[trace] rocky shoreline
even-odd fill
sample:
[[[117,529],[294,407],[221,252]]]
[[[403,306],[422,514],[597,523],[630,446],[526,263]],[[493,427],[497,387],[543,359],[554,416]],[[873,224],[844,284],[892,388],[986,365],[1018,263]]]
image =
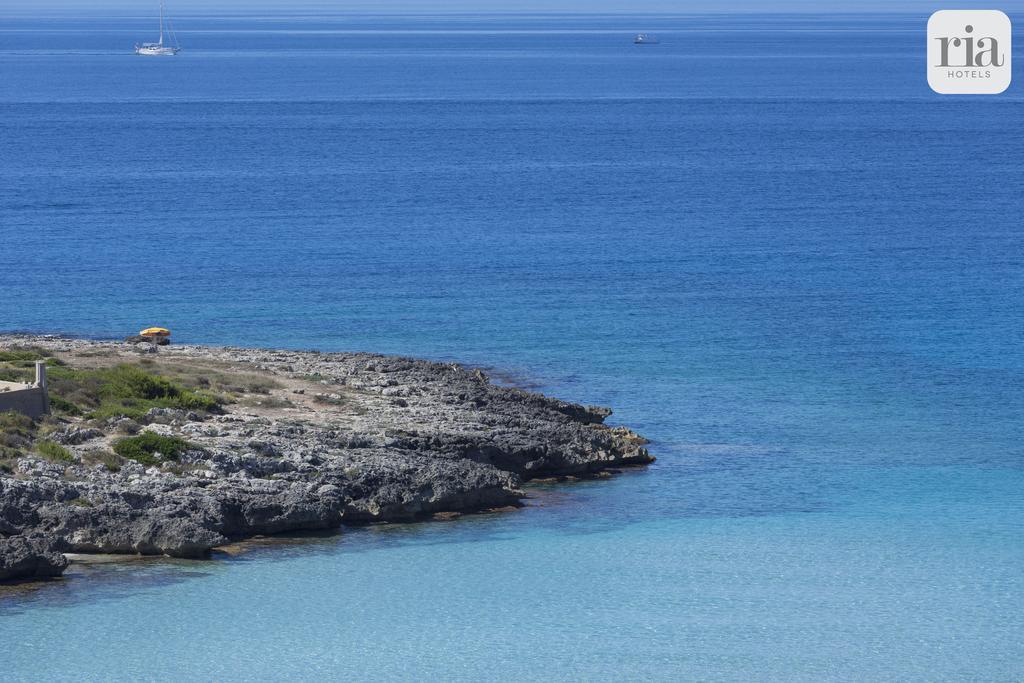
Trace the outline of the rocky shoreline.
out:
[[[404,521],[520,505],[523,481],[555,477],[583,477],[652,461],[643,438],[626,428],[603,425],[611,410],[579,405],[492,383],[483,371],[458,365],[363,353],[327,353],[178,345],[163,347],[40,336],[0,335],[0,350],[34,347],[64,365],[93,367],[133,364],[205,378],[213,375],[228,387],[236,376],[242,384],[216,413],[156,407],[137,418],[83,415],[48,417],[47,439],[61,446],[62,458],[55,461],[32,452],[20,453],[0,475],[0,581],[59,575],[68,564],[62,553],[163,554],[178,557],[205,557],[214,547],[258,535],[336,528],[349,523]],[[173,460],[146,463],[120,459],[115,466],[103,460],[120,438],[147,433],[184,440],[189,446]]]

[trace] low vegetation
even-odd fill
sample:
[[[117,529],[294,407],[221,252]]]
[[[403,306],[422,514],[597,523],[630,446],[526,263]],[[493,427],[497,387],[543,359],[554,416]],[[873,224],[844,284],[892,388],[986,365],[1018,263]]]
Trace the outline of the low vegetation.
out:
[[[256,396],[247,396],[237,402],[240,406],[252,408],[279,409],[294,408],[295,404],[286,398],[277,396],[267,395],[258,395]]]
[[[0,351],[0,362],[13,363],[22,363],[31,361],[33,362],[42,358],[41,354],[36,350],[29,348],[13,348],[5,351]]]
[[[113,447],[116,454],[123,458],[133,460],[144,465],[157,465],[167,462],[177,461],[182,453],[198,447],[179,437],[161,435],[151,432],[144,432],[137,436],[123,438],[114,443]]]
[[[33,382],[35,361],[44,360],[48,367],[48,380],[51,408],[55,414],[101,419],[119,416],[139,418],[152,408],[171,408],[210,413],[219,412],[224,398],[215,391],[205,388],[212,383],[204,378],[205,370],[195,369],[190,373],[185,366],[173,366],[173,374],[187,380],[183,382],[160,373],[149,359],[136,363],[123,363],[104,368],[73,368],[44,349],[24,345],[0,351],[0,381]],[[266,381],[261,384],[255,376],[243,376],[241,383],[251,391],[267,392]]]
[[[58,359],[44,349],[30,346],[15,347],[5,350],[0,350],[0,363],[4,363],[20,367],[33,367],[35,362],[41,360],[45,360],[48,366],[63,365],[63,361]]]
[[[109,368],[89,369],[76,369],[68,367],[54,367],[49,373],[51,406],[67,414],[83,414],[87,417],[101,420],[120,416],[139,419],[153,408],[169,408],[212,413],[221,412],[222,398],[210,392],[189,389],[167,378],[134,364],[120,364]]]
[[[0,459],[6,460],[15,458],[31,448],[37,432],[38,427],[34,421],[26,416],[16,412],[5,412],[0,414]]]
[[[131,363],[112,364],[107,367],[72,367],[45,349],[23,346],[0,350],[0,380],[26,382],[34,381],[34,364],[41,359],[47,363],[50,406],[53,414],[37,421],[15,412],[0,413],[0,471],[12,473],[15,459],[32,452],[53,462],[74,462],[74,457],[68,449],[45,437],[48,432],[65,426],[70,418],[83,418],[103,423],[112,418],[126,417],[139,422],[153,408],[179,409],[203,414],[222,413],[222,405],[233,398],[233,391],[257,393],[265,396],[277,383],[254,374],[231,374],[183,364],[168,364],[166,369],[149,359]],[[102,450],[85,454],[82,459],[87,464],[103,464],[108,470],[117,471],[127,458],[148,464],[177,459],[178,455],[192,446],[183,440],[146,433],[132,439],[122,439],[115,447],[116,453]],[[136,433],[141,425],[136,422],[122,420],[118,428],[123,433]]]
[[[68,450],[59,444],[48,440],[41,440],[36,445],[37,452],[44,458],[53,462],[62,463],[69,463],[74,462],[74,458]]]
[[[140,365],[150,370],[158,372],[169,379],[189,388],[222,394],[240,395],[245,394],[254,394],[265,395],[276,389],[281,387],[280,383],[268,376],[249,372],[241,372],[234,368],[227,368],[222,364],[212,361],[185,363],[170,361],[159,361],[152,359],[140,360]]]
[[[102,464],[108,471],[115,472],[120,471],[124,463],[124,458],[110,451],[99,449],[92,449],[82,454],[81,459],[83,464],[88,465],[93,465]]]
[[[346,398],[339,394],[326,394],[322,393],[320,394],[316,394],[313,398],[314,402],[327,405],[338,406],[344,405],[346,402]]]
[[[205,414],[219,414],[226,403],[238,401],[251,406],[282,408],[291,406],[292,402],[271,393],[283,385],[272,378],[256,373],[246,372],[212,361],[193,363],[147,357],[130,361],[114,354],[81,352],[69,364],[46,349],[29,346],[0,349],[0,380],[30,382],[34,380],[34,363],[46,361],[51,415],[35,421],[19,413],[0,413],[0,472],[15,473],[16,459],[31,453],[56,463],[72,463],[78,459],[86,466],[102,466],[113,472],[119,471],[129,459],[147,466],[160,465],[171,471],[188,471],[191,466],[179,460],[182,453],[198,447],[184,439],[140,430],[147,421],[146,414],[154,408],[174,409]],[[110,434],[117,432],[121,437],[111,445],[74,453],[47,435],[85,419]]]
[[[65,364],[61,360],[49,354],[45,350],[29,346],[15,347],[5,350],[0,350],[0,381],[29,383],[35,380],[35,373],[34,366],[36,361],[44,360],[49,368]]]

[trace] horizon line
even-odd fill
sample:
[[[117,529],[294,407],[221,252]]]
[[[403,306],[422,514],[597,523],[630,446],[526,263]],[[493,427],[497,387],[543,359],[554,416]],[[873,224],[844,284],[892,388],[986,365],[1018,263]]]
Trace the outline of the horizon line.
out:
[[[313,9],[289,10],[262,9],[249,11],[231,9],[207,10],[197,8],[174,14],[179,17],[188,16],[256,17],[267,16],[302,17],[356,16],[363,17],[397,16],[401,17],[498,16],[520,17],[541,16],[555,16],[632,17],[643,16],[666,17],[726,17],[738,15],[811,17],[822,16],[905,16],[910,17],[929,16],[934,12],[929,10],[844,9],[790,10],[769,10],[749,8],[739,8],[727,10],[663,11],[649,10],[645,11],[611,10],[600,11],[563,9],[555,10],[433,10],[429,11],[392,9],[366,10],[317,10]],[[58,7],[40,9],[36,7],[22,11],[0,11],[0,17],[11,16],[47,16],[75,17],[79,16],[148,17],[150,13],[127,12],[126,8],[108,8],[115,11],[106,11],[102,8],[75,9]]]

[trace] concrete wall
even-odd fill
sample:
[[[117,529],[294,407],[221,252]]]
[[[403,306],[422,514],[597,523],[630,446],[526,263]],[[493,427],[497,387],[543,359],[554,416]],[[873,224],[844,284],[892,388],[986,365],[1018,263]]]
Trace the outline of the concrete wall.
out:
[[[49,402],[46,375],[46,367],[44,362],[38,361],[35,368],[36,372],[35,383],[30,385],[8,382],[0,382],[0,412],[16,411],[35,419],[49,413]]]
[[[15,411],[35,419],[47,414],[48,410],[46,391],[43,387],[25,387],[25,385],[17,385],[23,388],[6,391],[2,391],[4,387],[0,387],[0,412]]]

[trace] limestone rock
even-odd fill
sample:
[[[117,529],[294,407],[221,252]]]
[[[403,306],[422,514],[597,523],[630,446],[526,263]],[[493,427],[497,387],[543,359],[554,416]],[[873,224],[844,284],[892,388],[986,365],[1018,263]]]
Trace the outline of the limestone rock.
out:
[[[160,554],[201,558],[216,546],[254,535],[333,528],[345,523],[444,518],[470,511],[510,508],[520,504],[523,480],[589,477],[621,467],[652,462],[643,438],[625,427],[605,426],[610,409],[576,404],[493,383],[483,371],[453,364],[361,353],[319,353],[174,345],[163,351],[177,363],[197,361],[287,383],[279,390],[291,399],[278,412],[261,401],[254,411],[232,403],[225,414],[206,418],[190,411],[154,407],[145,415],[146,430],[185,438],[197,446],[156,467],[125,460],[115,472],[101,465],[50,462],[30,455],[18,459],[14,475],[0,474],[0,535],[3,541],[0,578],[59,572],[64,566],[55,551]],[[115,418],[98,429],[74,421],[53,435],[78,456],[95,447],[92,441],[138,431],[138,422]],[[82,340],[0,335],[0,346],[29,344],[69,352],[124,354],[123,345]]]
[[[59,552],[55,551],[53,539],[39,534],[25,536],[0,537],[0,581],[9,581],[46,578],[60,576],[68,565],[67,559]]]

